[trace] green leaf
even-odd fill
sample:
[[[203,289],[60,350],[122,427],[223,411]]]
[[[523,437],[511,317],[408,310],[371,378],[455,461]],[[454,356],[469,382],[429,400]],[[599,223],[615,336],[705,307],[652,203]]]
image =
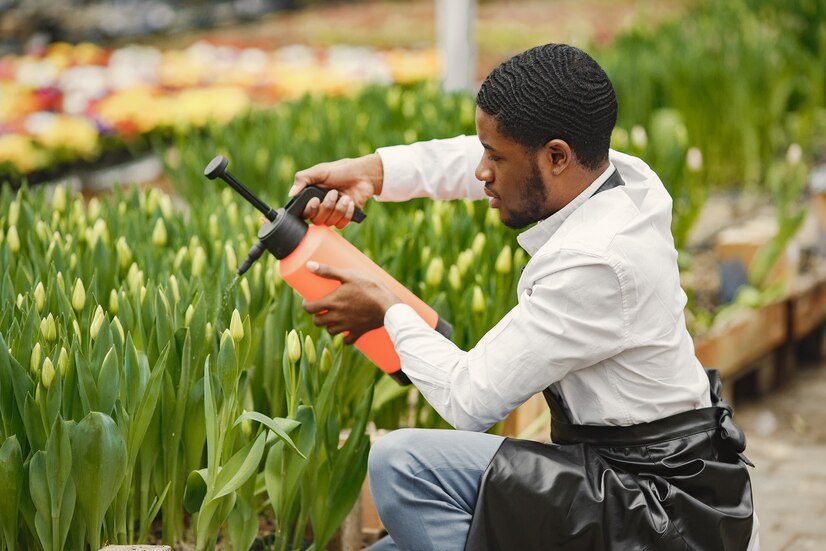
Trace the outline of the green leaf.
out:
[[[194,514],[200,511],[207,493],[207,469],[199,469],[191,472],[187,478],[184,496],[184,506],[187,512]]]
[[[257,472],[263,454],[266,441],[266,433],[262,433],[253,443],[249,444],[234,454],[230,459],[221,469],[215,481],[215,499],[220,498],[236,490]]]
[[[0,449],[0,496],[4,496],[0,500],[0,527],[2,527],[3,539],[7,548],[12,551],[16,549],[18,530],[18,509],[23,486],[23,462],[21,449],[16,436],[12,435],[4,441]]]
[[[258,412],[246,412],[239,416],[233,426],[236,426],[245,420],[251,420],[259,422],[263,424],[272,431],[282,440],[288,445],[297,453],[302,457],[305,457],[292,440],[287,433],[300,426],[300,422],[295,420],[277,417],[275,418],[270,418]]]
[[[119,393],[120,387],[120,365],[117,353],[113,346],[106,354],[99,372],[97,386],[99,397],[98,410],[110,416],[114,408],[114,405]]]
[[[99,548],[101,529],[105,512],[109,508],[123,481],[127,466],[126,447],[120,432],[111,417],[100,412],[92,411],[71,430],[72,470],[76,487],[81,489],[77,496],[77,502],[89,533],[89,541],[94,549]]]
[[[236,357],[235,345],[232,338],[222,338],[217,359],[217,366],[219,378],[222,388],[222,392],[229,393],[231,389],[235,388],[238,372],[238,365]]]

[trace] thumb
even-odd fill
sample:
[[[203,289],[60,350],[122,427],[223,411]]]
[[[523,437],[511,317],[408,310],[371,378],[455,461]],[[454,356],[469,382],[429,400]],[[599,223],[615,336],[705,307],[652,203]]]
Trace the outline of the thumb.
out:
[[[303,189],[308,186],[322,183],[327,179],[328,175],[325,166],[328,163],[321,163],[319,164],[298,172],[294,175],[294,182],[288,193],[289,197],[294,197]]]
[[[306,264],[307,269],[311,272],[321,277],[329,279],[334,279],[343,282],[348,278],[348,271],[313,261],[308,261]]]

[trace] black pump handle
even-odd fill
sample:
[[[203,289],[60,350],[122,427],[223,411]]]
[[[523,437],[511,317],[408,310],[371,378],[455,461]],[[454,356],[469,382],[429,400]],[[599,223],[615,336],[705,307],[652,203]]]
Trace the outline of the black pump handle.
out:
[[[310,199],[315,198],[319,198],[322,202],[328,192],[314,186],[307,186],[299,194],[288,202],[285,206],[285,211],[303,220],[303,214]],[[354,213],[351,220],[356,223],[360,223],[365,219],[366,215],[361,209],[355,208]]]
[[[204,175],[211,180],[219,177],[223,180],[257,209],[264,214],[268,220],[273,221],[276,219],[276,212],[257,197],[227,171],[228,161],[224,156],[218,155],[210,161],[204,171]]]

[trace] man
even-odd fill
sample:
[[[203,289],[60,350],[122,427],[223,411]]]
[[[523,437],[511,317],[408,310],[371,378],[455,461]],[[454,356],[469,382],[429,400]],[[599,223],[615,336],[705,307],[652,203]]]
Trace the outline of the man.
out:
[[[384,324],[400,357],[402,369],[432,405],[457,431],[399,429],[380,440],[370,454],[369,477],[377,508],[389,535],[373,547],[378,550],[591,550],[662,549],[741,550],[757,548],[757,527],[744,456],[745,438],[730,419],[731,410],[719,397],[719,378],[699,365],[683,316],[686,297],[680,285],[671,230],[671,200],[657,176],[639,159],[608,150],[618,108],[611,83],[599,65],[585,53],[567,45],[551,44],[529,50],[505,62],[490,74],[477,94],[477,137],[463,137],[378,150],[377,154],[318,165],[297,174],[292,194],[308,184],[331,188],[323,202],[313,201],[304,213],[315,222],[343,227],[370,196],[389,201],[425,196],[441,199],[487,197],[505,225],[519,229],[536,222],[517,239],[531,257],[518,284],[518,305],[466,353],[438,334],[380,283],[361,274],[313,264],[308,268],[343,285],[322,300],[304,303],[316,322],[352,342],[366,331]],[[535,393],[543,391],[552,411],[552,445],[520,441],[482,433]]]

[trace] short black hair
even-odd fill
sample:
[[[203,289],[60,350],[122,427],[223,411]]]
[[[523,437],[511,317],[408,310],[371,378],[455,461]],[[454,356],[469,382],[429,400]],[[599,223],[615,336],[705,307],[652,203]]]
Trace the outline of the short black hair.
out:
[[[499,132],[527,148],[536,150],[552,139],[561,139],[568,143],[581,164],[590,169],[596,169],[607,159],[611,134],[617,119],[617,100],[612,84],[604,71],[594,59],[580,49],[564,44],[548,44],[527,50],[502,63],[488,75],[477,95],[476,102],[478,107],[497,121]]]

